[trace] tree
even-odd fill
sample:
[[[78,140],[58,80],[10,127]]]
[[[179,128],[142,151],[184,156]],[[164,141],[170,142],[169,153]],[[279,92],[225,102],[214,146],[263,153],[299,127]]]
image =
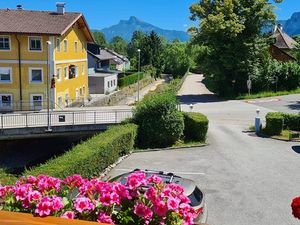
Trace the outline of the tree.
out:
[[[138,49],[142,49],[147,38],[147,34],[141,31],[135,31],[133,34],[132,38],[129,44],[128,45],[127,51],[128,53],[128,57],[130,58],[131,64],[133,67],[139,69],[137,68],[138,64]]]
[[[275,15],[273,11],[273,7],[268,0],[200,0],[200,2],[192,5],[190,8],[192,14],[191,19],[194,20],[200,19],[200,26],[197,28],[195,27],[190,30],[194,37],[194,42],[207,48],[207,50],[202,58],[202,67],[206,75],[207,82],[212,84],[213,91],[221,95],[236,94],[247,91],[246,80],[256,75],[257,69],[263,62],[263,58],[268,54],[268,37],[264,35],[261,31],[266,24],[275,23]]]
[[[182,76],[186,73],[189,68],[191,64],[191,59],[187,51],[187,44],[179,41],[174,41],[174,42],[167,45],[165,50],[163,56],[165,63],[164,73],[172,74],[175,77]]]
[[[103,33],[99,31],[94,31],[93,34],[95,41],[95,42],[101,46],[106,46],[107,43],[106,40],[104,33]]]
[[[114,51],[118,53],[126,56],[127,54],[127,44],[128,44],[123,38],[119,36],[115,36],[112,40],[109,47],[114,50]]]

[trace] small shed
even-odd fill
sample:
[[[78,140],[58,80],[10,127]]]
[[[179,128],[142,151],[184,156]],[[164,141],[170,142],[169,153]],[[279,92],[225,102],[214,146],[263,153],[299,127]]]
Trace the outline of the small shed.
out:
[[[95,73],[91,74],[88,76],[89,90],[90,94],[107,94],[112,92],[116,90],[118,85],[118,74],[116,73],[101,71],[95,71]]]

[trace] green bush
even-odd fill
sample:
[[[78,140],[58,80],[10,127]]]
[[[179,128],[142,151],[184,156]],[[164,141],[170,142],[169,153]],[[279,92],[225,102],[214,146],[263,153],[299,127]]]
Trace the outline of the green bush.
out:
[[[284,129],[286,129],[296,131],[300,131],[300,114],[295,114],[281,113],[282,117],[283,115],[284,121]]]
[[[266,116],[266,127],[265,129],[268,135],[277,135],[281,134],[281,133],[283,129],[284,118],[282,114],[283,113],[271,112],[273,113],[268,113]]]
[[[137,126],[132,124],[128,124],[126,125],[120,125],[109,128],[108,130],[93,137],[87,141],[77,145],[61,156],[50,160],[44,164],[29,170],[25,171],[24,175],[37,175],[42,174],[62,178],[72,174],[79,174],[84,177],[89,178],[97,175],[107,167],[112,164],[122,155],[129,153],[133,148],[136,136]]]
[[[208,129],[209,120],[208,120],[206,116],[200,113],[184,113],[184,135],[186,139],[196,141],[205,142]]]
[[[18,178],[6,172],[5,170],[0,168],[0,185],[12,185],[16,183],[14,182],[16,182]]]
[[[118,83],[119,87],[125,87],[135,83],[140,79],[140,80],[144,78],[145,76],[145,74],[144,73],[140,73],[140,76],[139,73],[135,73],[127,76],[125,76],[123,77],[118,80]]]
[[[151,95],[143,99],[137,106],[134,112],[134,121],[138,126],[138,134],[137,143],[138,147],[143,148],[152,148],[167,147],[172,145],[183,135],[184,125],[183,115],[177,110],[177,100],[175,95],[171,93],[167,92],[165,93],[160,93],[155,95]]]

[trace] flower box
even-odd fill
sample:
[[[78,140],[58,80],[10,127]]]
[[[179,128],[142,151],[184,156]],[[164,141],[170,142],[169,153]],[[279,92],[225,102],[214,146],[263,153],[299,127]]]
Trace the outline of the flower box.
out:
[[[17,213],[4,211],[0,211],[0,224],[3,225],[55,225],[67,225],[65,224],[72,225],[108,225],[106,224],[93,222],[89,222],[80,220],[68,220],[60,218],[54,217],[47,217],[43,218],[39,217],[35,217],[31,214],[25,213]]]

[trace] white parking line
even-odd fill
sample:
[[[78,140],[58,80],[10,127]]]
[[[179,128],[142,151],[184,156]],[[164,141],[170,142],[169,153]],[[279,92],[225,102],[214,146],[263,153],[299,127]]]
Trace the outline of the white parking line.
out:
[[[207,174],[199,172],[171,172],[174,174],[189,175],[203,175],[203,176]],[[129,172],[135,170],[133,169],[127,169],[123,168],[125,169],[115,169],[115,171],[120,171]],[[149,172],[152,172],[150,169]]]

